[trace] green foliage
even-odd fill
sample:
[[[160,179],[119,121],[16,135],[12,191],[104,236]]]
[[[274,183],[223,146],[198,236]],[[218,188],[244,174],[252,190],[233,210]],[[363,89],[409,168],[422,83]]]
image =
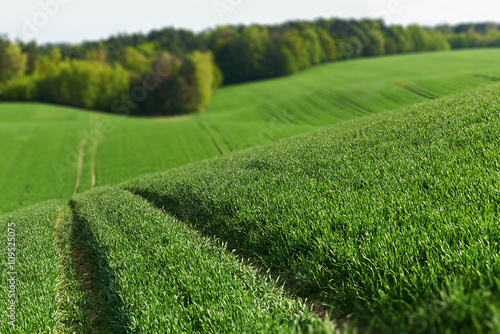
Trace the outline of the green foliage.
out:
[[[128,90],[129,84],[127,72],[117,64],[112,67],[100,61],[68,60],[62,61],[60,49],[55,48],[50,51],[49,55],[42,57],[36,65],[32,75],[11,80],[7,84],[3,85],[1,99],[6,100],[22,101],[35,100],[56,103],[92,109],[110,110],[111,103],[119,96]]]
[[[236,75],[236,81],[245,81],[247,77],[254,80],[257,79],[271,77],[273,69],[269,68],[270,62],[268,54],[271,47],[271,42],[267,28],[255,26],[252,26],[243,28],[238,39],[234,56]]]
[[[499,47],[500,45],[500,31],[498,30],[489,30],[484,37],[480,42],[480,46]]]
[[[27,54],[27,60],[26,75],[31,75],[35,70],[36,62],[39,56],[40,51],[36,43],[37,42],[32,41],[27,43],[25,43],[18,41],[18,43],[21,48],[23,53]]]
[[[335,42],[333,39],[325,30],[321,29],[320,29],[318,33],[318,35],[322,50],[322,54],[321,61],[324,62],[328,62],[336,60],[338,58],[336,44],[335,46]]]
[[[457,34],[447,35],[447,39],[449,43],[453,49],[470,48],[481,46],[480,44],[481,36],[477,33],[471,32],[467,32],[469,33],[463,33]]]
[[[390,28],[389,29],[394,39],[397,46],[397,48],[395,48],[396,52],[404,53],[411,52],[415,50],[415,45],[409,30],[404,28],[404,27],[399,26],[395,26]]]
[[[183,103],[188,100],[193,101],[192,93],[184,75],[186,71],[187,62],[183,62],[180,58],[172,54],[164,52],[157,54],[151,68],[161,75],[162,81],[158,83],[158,87],[151,91],[143,102],[139,101],[140,110],[151,113],[163,114],[172,114],[190,111],[192,106],[188,106]]]
[[[21,79],[24,74],[26,70],[27,64],[27,55],[23,53],[19,45],[12,42],[0,41],[0,82],[7,82],[12,79]]]
[[[308,51],[309,55],[309,61],[311,65],[315,65],[321,62],[322,54],[322,46],[320,40],[316,31],[311,28],[308,28],[301,31],[301,36],[304,41],[304,48]]]
[[[188,59],[193,63],[195,75],[195,87],[197,103],[197,111],[204,111],[213,94],[214,88],[217,88],[221,81],[218,71],[213,62],[213,55],[210,53],[201,53],[196,51],[188,56]]]
[[[451,47],[444,35],[437,31],[434,31],[430,30],[428,31],[427,32],[427,44],[426,49],[429,50],[449,50],[452,48]]]
[[[108,65],[105,45],[101,43],[78,53],[84,53],[84,59],[62,59],[65,46],[51,48],[35,60],[29,76],[22,75],[25,71],[27,56],[20,52],[20,47],[5,39],[0,44],[0,84],[0,99],[8,101],[40,101],[108,111],[123,110],[124,102],[129,113],[146,114],[170,114],[191,112],[204,110],[215,89],[221,85],[223,79],[221,71],[214,65],[213,57],[208,53],[197,52],[186,56],[178,56],[164,52],[157,52],[158,42],[141,43],[137,48],[126,47],[118,62]],[[175,65],[169,64],[168,57],[173,57]]]
[[[222,71],[226,83],[231,83],[268,78],[274,76],[274,69],[271,54],[272,44],[267,27],[253,26],[243,27],[240,32],[228,27],[222,27],[217,29],[206,37],[215,56],[217,64]]]
[[[214,63],[216,62],[212,62],[211,66],[212,70],[212,90],[213,92],[223,84],[224,80],[223,74],[219,67]],[[212,60],[213,58],[213,53],[212,55]]]
[[[427,34],[425,30],[421,27],[415,24],[408,26],[408,30],[410,35],[413,42],[414,47],[413,51],[422,51],[427,50]]]
[[[127,73],[119,66],[111,67],[100,62],[92,61],[69,60],[60,62],[55,67],[52,72],[38,79],[38,96],[41,101],[54,102],[62,104],[94,109],[109,110],[113,101],[121,94],[127,91],[129,87]]]
[[[362,20],[318,19],[313,22],[301,21],[292,21],[277,25],[224,26],[197,34],[181,29],[168,28],[151,31],[148,35],[138,34],[114,36],[104,40],[73,45],[65,44],[38,46],[34,43],[12,43],[5,37],[0,38],[0,81],[5,92],[3,100],[33,100],[69,104],[84,108],[98,108],[105,111],[146,115],[184,113],[200,111],[204,109],[211,94],[207,88],[210,81],[213,91],[223,83],[231,84],[277,77],[292,74],[318,64],[339,59],[351,59],[401,53],[441,50],[456,48],[496,46],[500,45],[500,38],[498,26],[490,24],[439,26],[433,29],[412,25],[407,28],[399,26],[386,27],[381,20]],[[95,102],[93,94],[102,88],[95,85],[89,69],[83,69],[86,65],[96,63],[116,69],[119,63],[128,73],[128,89],[122,90],[122,79],[117,79],[121,86],[113,91],[106,82],[102,85],[108,91]],[[155,76],[152,67],[165,51],[180,61],[180,68],[167,80]],[[70,95],[66,87],[57,86],[61,80],[47,79],[56,73],[63,75],[73,72],[79,75],[76,97]],[[213,71],[201,70],[207,66],[195,65],[189,55],[195,52],[203,54],[208,51],[213,52]],[[43,93],[34,92],[32,82],[43,82]],[[112,91],[117,93],[110,106],[107,94]],[[73,61],[86,61],[90,63],[67,66]],[[61,88],[64,97],[53,98]],[[208,77],[200,79],[200,72]],[[24,79],[25,73],[32,79]],[[161,94],[155,89],[160,86]],[[56,86],[46,87],[48,83]],[[21,86],[27,84],[26,90]]]
[[[93,62],[99,62],[103,64],[106,64],[106,60],[107,56],[106,52],[102,45],[99,45],[99,49],[91,50],[86,53],[85,60],[87,60]]]
[[[367,32],[367,36],[368,38],[366,47],[364,47],[363,51],[362,56],[380,56],[385,54],[385,38],[382,32],[379,28],[371,27]]]
[[[120,62],[125,69],[139,73],[143,73],[147,71],[151,64],[152,59],[148,59],[148,56],[136,49],[131,47],[127,47],[124,52],[122,58]]]
[[[310,66],[311,64],[310,56],[309,52],[306,47],[304,39],[300,35],[299,31],[295,30],[288,30],[284,32],[280,39],[280,50],[284,57],[279,61],[288,61],[288,63],[285,63],[284,68],[290,69],[294,72],[301,70]]]
[[[23,77],[19,79],[13,79],[4,85],[0,85],[0,92],[1,90],[0,98],[4,100],[11,101],[30,101],[35,100],[38,96],[37,88],[37,84],[36,80],[32,77]]]
[[[220,71],[214,63],[212,54],[208,52],[204,53],[196,51],[182,58],[166,52],[159,53],[151,66],[152,70],[157,72],[156,76],[161,78],[156,87],[147,93],[147,97],[142,101],[138,101],[138,113],[155,114],[180,114],[184,113],[204,111],[215,89],[220,85],[222,78]]]

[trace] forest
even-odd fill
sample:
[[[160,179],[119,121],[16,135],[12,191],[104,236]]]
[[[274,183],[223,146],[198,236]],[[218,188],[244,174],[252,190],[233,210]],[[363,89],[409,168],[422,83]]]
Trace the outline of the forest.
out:
[[[39,45],[35,42],[12,41],[0,34],[0,101],[34,101],[66,105],[129,115],[164,115],[203,112],[216,89],[220,86],[289,75],[322,63],[394,54],[468,48],[500,46],[500,25],[492,23],[477,24],[445,25],[429,28],[416,25],[402,26],[387,26],[380,20],[348,20],[332,18],[312,21],[292,21],[277,25],[223,26],[197,33],[181,29],[169,28],[154,30],[146,34],[122,34],[98,41],[88,41],[78,44],[49,44]]]

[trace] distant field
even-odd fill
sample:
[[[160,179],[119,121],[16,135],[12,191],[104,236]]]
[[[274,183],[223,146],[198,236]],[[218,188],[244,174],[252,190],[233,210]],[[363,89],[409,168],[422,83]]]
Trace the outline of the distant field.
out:
[[[222,88],[218,91],[204,114],[181,117],[154,119],[127,118],[50,105],[12,103],[0,105],[0,149],[2,153],[1,174],[9,176],[1,179],[0,214],[52,198],[67,199],[74,192],[79,178],[79,193],[99,185],[115,184],[145,173],[155,172],[285,138],[339,122],[386,110],[390,110],[495,82],[500,80],[500,65],[496,65],[500,49],[465,51],[408,55],[359,60],[319,66],[290,77]]]

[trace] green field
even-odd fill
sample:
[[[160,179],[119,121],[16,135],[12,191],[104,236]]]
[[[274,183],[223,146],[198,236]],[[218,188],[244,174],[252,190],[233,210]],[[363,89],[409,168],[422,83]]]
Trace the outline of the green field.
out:
[[[496,333],[500,331],[500,123],[499,112],[500,50],[495,49],[386,57],[325,65],[285,78],[227,87],[218,91],[205,114],[174,118],[138,119],[36,104],[0,104],[2,158],[3,188],[0,208],[4,213],[49,199],[58,199],[0,217],[6,233],[8,222],[16,222],[18,325],[24,332],[218,332],[342,332],[371,331],[377,333]],[[8,284],[2,284],[3,305],[7,305]],[[11,331],[4,320],[0,325],[1,332]],[[1,250],[7,255],[6,237]]]
[[[472,332],[476,329],[498,331],[500,299],[500,190],[500,121],[498,117],[499,85],[404,109],[346,122],[272,145],[253,149],[215,160],[174,170],[129,182],[124,187],[195,227],[226,242],[229,248],[243,254],[258,266],[271,270],[303,296],[313,296],[327,302],[338,312],[354,313],[383,332]]]
[[[0,330],[3,333],[11,332],[12,326],[7,322],[15,319],[8,318],[14,310],[16,317],[15,322],[17,327],[21,332],[42,333],[51,332],[63,322],[66,316],[63,310],[65,304],[65,275],[62,269],[70,258],[70,252],[65,241],[69,239],[69,229],[70,211],[68,206],[61,202],[50,201],[24,210],[13,215],[5,215],[0,218],[0,223],[5,234],[1,241],[1,253],[4,260],[2,264],[1,278],[2,282],[0,299],[2,304]],[[12,293],[16,297],[16,303],[11,307]]]
[[[250,267],[245,265],[233,254],[228,254],[221,244],[203,237],[184,224],[169,216],[143,199],[123,190],[111,188],[105,188],[87,195],[77,196],[72,203],[83,232],[93,237],[84,237],[82,243],[97,253],[102,252],[98,248],[105,249],[95,267],[106,268],[105,273],[99,276],[112,275],[109,281],[116,282],[112,288],[102,282],[95,290],[113,290],[103,293],[105,297],[115,294],[120,297],[122,303],[116,302],[114,306],[116,314],[109,312],[94,320],[102,331],[110,333],[128,331],[144,333],[187,332],[209,332],[216,328],[222,332],[277,332],[280,327],[301,328],[320,324],[319,319],[310,316],[305,305],[298,300],[287,296],[276,284]]]
[[[116,184],[142,174],[164,170],[299,134],[342,121],[397,108],[490,84],[500,80],[500,65],[496,65],[500,50],[494,49],[395,56],[337,63],[317,67],[290,77],[228,87],[219,90],[211,102],[206,113],[192,116],[156,119],[140,119],[37,104],[0,104],[0,144],[2,155],[1,174],[10,176],[1,180],[0,213],[5,213],[49,199],[68,199],[74,192],[79,173],[79,154],[83,151],[79,192],[91,189],[93,183],[98,186]]]

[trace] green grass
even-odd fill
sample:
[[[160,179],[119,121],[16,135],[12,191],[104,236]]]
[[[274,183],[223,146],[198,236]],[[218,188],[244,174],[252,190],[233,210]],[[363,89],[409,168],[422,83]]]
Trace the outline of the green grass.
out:
[[[103,272],[97,277],[109,277],[105,280],[101,279],[93,291],[106,290],[104,303],[94,299],[93,304],[100,303],[96,308],[102,312],[90,325],[104,332],[171,333],[177,332],[194,333],[216,332],[229,333],[275,332],[297,329],[322,328],[323,322],[311,316],[303,303],[286,295],[284,291],[264,275],[246,265],[235,255],[227,252],[215,241],[204,237],[140,198],[126,191],[114,188],[104,188],[74,198],[71,203],[78,216],[78,223],[85,237],[81,238],[82,248],[92,249],[91,255],[96,259],[95,265]],[[109,296],[119,295],[117,302],[109,303]]]
[[[16,223],[17,330],[23,332],[287,332],[306,331],[333,332],[343,323],[346,331],[453,333],[500,332],[500,122],[498,111],[500,85],[488,85],[500,79],[500,67],[495,66],[500,50],[478,50],[358,60],[317,67],[291,77],[219,89],[206,114],[166,119],[126,118],[38,104],[0,104],[0,146],[2,150],[1,181],[0,213],[51,198],[66,200],[47,202],[0,217],[6,236],[1,240],[2,252],[7,259],[8,223]],[[319,320],[303,302],[304,297],[332,311],[337,320]],[[1,289],[3,306],[8,304],[7,264],[4,260]],[[2,308],[1,333],[12,331],[6,320],[7,307]],[[80,170],[79,194],[72,197]],[[431,101],[438,97],[465,91],[469,92]],[[130,180],[145,173],[162,171]]]
[[[47,202],[0,217],[6,236],[0,244],[5,260],[15,252],[15,266],[9,269],[5,264],[1,274],[3,283],[0,287],[2,306],[1,333],[116,333],[120,332],[157,333],[195,332],[288,333],[304,332],[333,333],[338,326],[310,314],[310,308],[301,300],[293,297],[267,275],[251,267],[235,254],[227,252],[223,244],[214,239],[207,238],[131,193],[120,189],[106,187],[86,194],[75,196],[68,205],[57,201]],[[15,326],[9,325],[10,302],[15,299]],[[15,295],[11,295],[9,279],[11,270],[15,270]],[[15,240],[7,240],[10,232]]]
[[[0,148],[2,155],[1,174],[10,176],[1,179],[0,213],[5,213],[49,199],[57,198],[67,200],[74,191],[78,173],[78,157],[83,140],[87,133],[79,192],[91,189],[94,174],[97,186],[117,184],[142,174],[160,171],[285,138],[339,122],[405,106],[492,83],[500,79],[500,65],[496,65],[500,49],[406,55],[349,61],[319,66],[289,77],[222,88],[216,93],[206,113],[185,118],[149,119],[127,118],[69,108],[35,104],[6,103],[0,105]]]
[[[372,326],[378,332],[420,332],[449,333],[498,332],[500,328],[500,152],[499,85],[397,111],[346,122],[269,146],[264,146],[210,161],[172,170],[128,183],[124,187],[204,232],[226,242],[228,249],[234,249],[259,267],[270,270],[302,295],[325,301],[340,315],[354,315],[364,324]]]
[[[3,259],[2,263],[0,293],[1,310],[0,333],[47,333],[52,332],[57,328],[64,330],[63,322],[69,317],[76,319],[75,313],[69,308],[63,286],[69,282],[65,279],[66,275],[62,269],[66,264],[69,257],[68,249],[60,242],[65,240],[68,235],[68,222],[71,218],[69,208],[60,202],[51,201],[18,211],[12,214],[0,217],[0,225],[2,229],[2,237],[0,243],[0,253]],[[9,324],[11,311],[7,308],[15,299],[15,317],[14,326]],[[14,255],[13,268],[8,263],[8,257]],[[14,276],[16,281],[6,281]],[[11,289],[11,283],[14,283],[15,289]],[[12,276],[9,272],[16,272]]]
[[[2,154],[0,168],[2,193],[0,191],[0,213],[9,212],[17,208],[29,206],[48,199],[59,198],[67,198],[72,195],[76,180],[76,165],[67,153],[67,147],[76,150],[77,154],[81,138],[81,132],[86,129],[89,118],[88,114],[65,108],[40,105],[36,104],[9,104],[0,106],[0,145]],[[58,174],[52,167],[55,162],[66,165],[66,158],[70,160],[69,166],[65,173]]]

